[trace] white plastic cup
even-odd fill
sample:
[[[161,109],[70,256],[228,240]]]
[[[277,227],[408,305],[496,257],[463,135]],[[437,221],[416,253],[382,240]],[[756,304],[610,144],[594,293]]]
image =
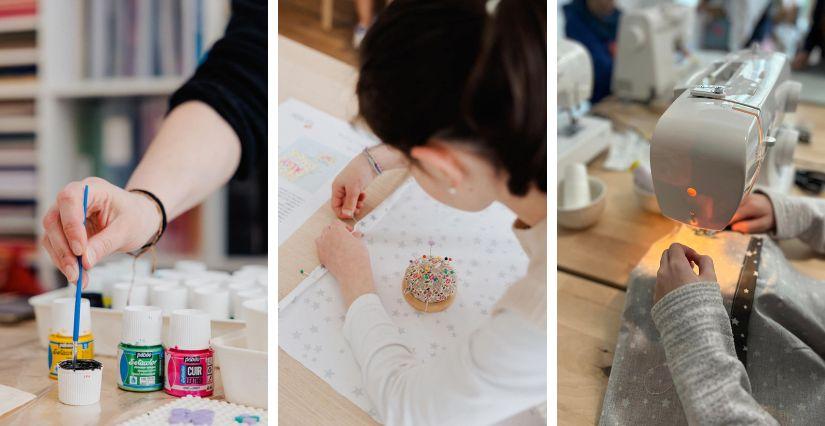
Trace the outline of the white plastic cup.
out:
[[[136,278],[136,284],[140,284],[145,285],[149,287],[157,286],[172,285],[178,285],[178,282],[176,280],[172,280],[149,276],[144,277]]]
[[[52,306],[51,317],[52,321],[51,328],[51,333],[57,334],[63,336],[73,336],[74,318],[75,298],[66,298],[59,298],[52,301]],[[79,335],[85,335],[92,331],[91,323],[90,302],[88,299],[81,299],[79,323]]]
[[[254,277],[261,273],[266,274],[267,270],[267,265],[244,265],[239,269],[233,272],[231,276],[241,278]]]
[[[590,202],[591,197],[587,172],[585,165],[581,163],[574,163],[568,165],[565,170],[563,185],[563,207],[566,209],[575,209],[587,206]]]
[[[154,272],[154,277],[175,282],[180,285],[187,275],[183,272],[178,270],[172,269],[159,269]]]
[[[203,288],[212,288],[217,289],[221,287],[220,282],[215,281],[213,280],[196,277],[184,279],[183,285],[187,290],[187,306],[194,307],[194,291]]]
[[[102,364],[99,368],[84,370],[76,370],[57,368],[58,382],[58,397],[61,402],[68,405],[79,406],[97,404],[100,399],[102,380]]]
[[[195,273],[199,272],[206,271],[207,268],[205,263],[199,261],[189,260],[181,260],[174,263],[174,269],[185,273]]]
[[[148,301],[148,286],[135,282],[134,286],[127,282],[116,283],[112,288],[112,303],[111,308],[114,310],[121,310],[127,306],[127,300],[129,305],[129,306],[140,305],[147,305]],[[129,296],[130,286],[132,292],[130,301],[128,300]]]
[[[265,298],[266,294],[261,291],[257,288],[250,290],[246,290],[235,293],[232,299],[233,311],[237,314],[235,319],[244,320],[243,302],[249,300],[261,298]]]
[[[232,276],[227,272],[221,271],[209,270],[198,272],[193,274],[193,276],[202,279],[217,282],[223,284],[231,279]]]
[[[258,351],[267,351],[267,298],[258,298],[244,301],[242,304],[242,314],[246,321],[246,336],[247,348]]]
[[[163,315],[169,314],[173,311],[187,308],[187,290],[184,286],[170,285],[158,285],[150,288],[149,293],[149,305],[161,308]]]
[[[255,283],[253,281],[243,280],[239,280],[233,279],[226,287],[229,293],[230,301],[230,317],[235,318],[239,316],[240,312],[236,311],[236,307],[234,301],[237,293],[244,291],[252,290],[257,288]]]
[[[212,287],[194,289],[193,296],[193,302],[192,307],[205,312],[209,315],[211,319],[218,320],[224,320],[229,318],[230,302],[228,290]]]

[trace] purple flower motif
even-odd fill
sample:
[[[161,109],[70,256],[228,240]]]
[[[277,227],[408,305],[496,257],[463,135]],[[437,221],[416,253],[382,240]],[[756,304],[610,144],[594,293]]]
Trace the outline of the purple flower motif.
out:
[[[195,411],[183,408],[173,408],[171,411],[170,416],[168,420],[169,424],[192,424],[198,426],[207,426],[213,424],[214,416],[214,411],[206,409],[194,410]]]

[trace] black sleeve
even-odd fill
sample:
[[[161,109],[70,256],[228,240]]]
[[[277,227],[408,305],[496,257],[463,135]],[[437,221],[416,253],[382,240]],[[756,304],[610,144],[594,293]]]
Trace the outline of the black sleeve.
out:
[[[813,48],[819,46],[821,47],[823,43],[822,36],[822,23],[824,16],[825,9],[823,0],[816,0],[816,4],[811,19],[811,25],[807,36],[803,45],[802,50],[806,52],[811,52]]]
[[[242,145],[242,154],[237,177],[246,177],[250,170],[262,165],[265,171],[267,127],[267,0],[233,0],[231,17],[223,37],[215,43],[190,79],[170,97],[170,111],[182,103],[193,100],[202,101],[215,110],[232,128],[239,138]]]

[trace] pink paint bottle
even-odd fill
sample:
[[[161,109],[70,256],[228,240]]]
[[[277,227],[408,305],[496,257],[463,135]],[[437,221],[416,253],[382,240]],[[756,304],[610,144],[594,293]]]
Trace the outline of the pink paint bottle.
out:
[[[208,397],[213,395],[213,367],[214,353],[210,346],[211,328],[210,319],[207,313],[199,310],[190,309],[174,310],[170,316],[169,330],[165,354],[164,378],[164,389],[166,393],[178,397],[189,396]]]

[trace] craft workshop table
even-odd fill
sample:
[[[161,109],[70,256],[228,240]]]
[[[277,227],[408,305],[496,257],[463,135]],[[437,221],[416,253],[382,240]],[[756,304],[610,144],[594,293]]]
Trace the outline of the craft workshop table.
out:
[[[606,155],[602,155],[588,165],[588,173],[603,180],[608,188],[605,211],[597,224],[585,230],[573,231],[558,228],[558,378],[559,423],[592,424],[598,421],[619,328],[626,284],[630,273],[654,242],[666,235],[678,224],[660,215],[650,213],[640,208],[633,190],[632,173],[607,171],[601,167]],[[796,113],[788,117],[789,121],[805,125],[812,133],[811,144],[798,146],[795,157],[798,167],[825,171],[825,107],[801,103]],[[649,139],[662,110],[609,99],[593,107],[594,112],[611,119],[616,127],[631,126]],[[799,271],[815,278],[825,280],[825,258],[814,253],[797,239],[779,243],[787,258]],[[803,194],[795,188],[793,194]]]
[[[355,116],[357,102],[353,91],[357,75],[355,68],[283,37],[279,35],[279,104],[290,98],[297,99],[341,119],[349,121]],[[346,398],[335,391],[325,382],[279,348],[278,352],[279,400],[279,423],[293,425],[313,425],[322,424],[353,425],[376,424],[369,416]],[[336,218],[328,204],[324,204],[288,239],[278,249],[278,290],[279,300],[291,292],[304,278],[298,271],[312,271],[319,263],[315,248],[315,239],[324,227]],[[365,216],[398,187],[407,176],[406,172],[390,171],[381,176],[368,188],[364,206],[359,216]]]
[[[19,389],[33,394],[37,397],[28,403],[0,417],[0,424],[25,426],[34,425],[57,425],[70,424],[78,426],[89,425],[107,425],[123,422],[176,399],[161,391],[140,393],[120,390],[116,385],[117,365],[115,357],[101,356],[95,358],[103,364],[103,378],[100,403],[94,405],[79,407],[65,405],[59,402],[57,381],[48,378],[47,357],[47,350],[39,345],[36,324],[32,319],[12,326],[1,327],[0,331],[5,349],[0,354],[0,384]],[[223,391],[220,379],[219,367],[214,376],[216,386],[213,398],[223,400]]]

